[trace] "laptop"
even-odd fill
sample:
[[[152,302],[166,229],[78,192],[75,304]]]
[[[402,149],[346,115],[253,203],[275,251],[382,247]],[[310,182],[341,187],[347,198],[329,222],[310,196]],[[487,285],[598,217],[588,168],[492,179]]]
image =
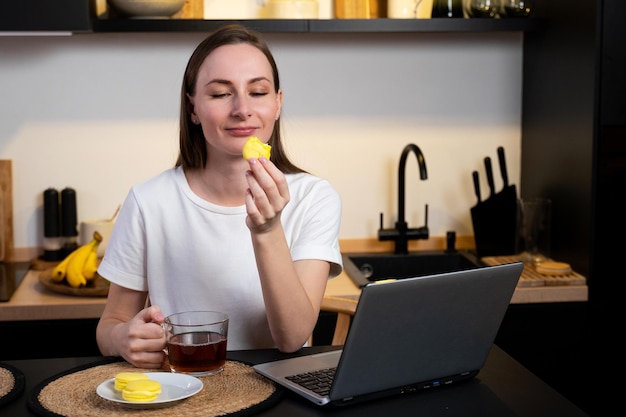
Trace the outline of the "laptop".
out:
[[[473,378],[484,365],[522,272],[524,263],[517,262],[509,264],[368,284],[363,288],[343,349],[253,365],[255,371],[318,405],[346,405],[386,396],[404,394],[449,385]],[[303,387],[314,384],[323,391],[317,394],[313,388]],[[311,373],[331,374],[319,378]]]

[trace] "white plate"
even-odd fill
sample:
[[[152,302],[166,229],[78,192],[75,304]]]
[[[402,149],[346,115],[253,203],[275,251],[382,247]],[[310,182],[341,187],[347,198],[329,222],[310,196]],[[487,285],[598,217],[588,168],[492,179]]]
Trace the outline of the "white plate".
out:
[[[151,408],[160,408],[172,406],[182,400],[192,396],[202,390],[203,386],[202,381],[195,377],[189,375],[164,372],[145,372],[148,377],[161,383],[162,391],[154,401],[148,402],[134,402],[123,400],[121,393],[114,388],[115,378],[108,379],[100,384],[96,390],[97,394],[104,399],[118,403],[126,407],[142,409]]]

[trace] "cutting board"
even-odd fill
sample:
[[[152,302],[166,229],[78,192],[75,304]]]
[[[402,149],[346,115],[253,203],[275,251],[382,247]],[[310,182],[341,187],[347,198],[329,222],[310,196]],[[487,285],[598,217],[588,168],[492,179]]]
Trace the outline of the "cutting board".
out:
[[[517,286],[522,287],[553,286],[586,285],[586,277],[573,271],[559,275],[546,275],[538,273],[533,266],[525,265],[521,276]],[[487,265],[499,265],[518,261],[515,256],[495,256],[493,257],[482,257],[481,261]]]
[[[13,204],[12,183],[12,160],[0,160],[0,252],[0,261],[14,261],[14,256]]]

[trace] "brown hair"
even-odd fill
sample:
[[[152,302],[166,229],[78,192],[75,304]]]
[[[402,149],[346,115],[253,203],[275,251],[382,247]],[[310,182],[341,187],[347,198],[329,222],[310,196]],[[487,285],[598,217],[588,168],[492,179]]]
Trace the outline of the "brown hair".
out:
[[[237,24],[230,24],[222,27],[207,37],[198,45],[188,61],[183,80],[181,92],[179,147],[180,146],[179,154],[175,166],[181,166],[185,169],[193,169],[204,168],[207,161],[207,148],[201,126],[191,122],[191,104],[188,96],[194,96],[198,72],[201,65],[208,55],[220,46],[245,43],[257,48],[266,56],[272,68],[273,79],[276,93],[280,88],[278,70],[276,63],[268,46],[258,33]],[[272,146],[272,150],[270,160],[284,173],[299,173],[305,171],[292,163],[287,156],[281,141],[280,126],[280,118],[275,123],[268,144]]]

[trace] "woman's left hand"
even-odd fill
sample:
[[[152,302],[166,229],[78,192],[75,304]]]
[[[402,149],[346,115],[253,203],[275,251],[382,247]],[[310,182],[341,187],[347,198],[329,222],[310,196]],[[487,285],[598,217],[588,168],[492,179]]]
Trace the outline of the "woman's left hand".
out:
[[[257,233],[263,233],[272,230],[276,225],[280,223],[280,214],[290,199],[288,186],[285,175],[271,162],[267,159],[263,157],[258,159],[252,158],[249,160],[250,168],[246,173],[246,177],[249,187],[245,199],[247,214],[246,224],[251,231]]]

